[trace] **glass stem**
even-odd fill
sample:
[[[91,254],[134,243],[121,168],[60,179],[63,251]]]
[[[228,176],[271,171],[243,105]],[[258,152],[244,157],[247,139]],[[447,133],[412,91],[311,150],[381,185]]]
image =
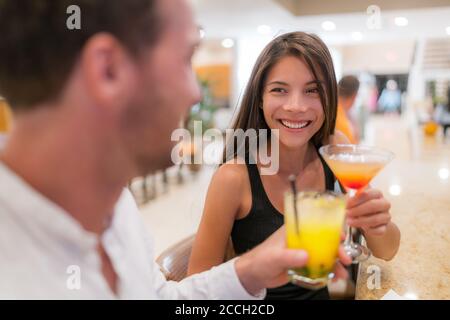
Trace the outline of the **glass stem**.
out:
[[[349,245],[353,244],[353,232],[352,227],[350,227],[347,223],[346,229],[347,227],[346,237],[344,243],[345,245]],[[353,189],[349,189],[348,192],[349,197],[351,198],[355,196],[357,192],[357,190]]]
[[[344,240],[344,245],[351,245],[353,243],[352,234],[352,227],[351,227],[347,225],[347,229],[345,241]]]

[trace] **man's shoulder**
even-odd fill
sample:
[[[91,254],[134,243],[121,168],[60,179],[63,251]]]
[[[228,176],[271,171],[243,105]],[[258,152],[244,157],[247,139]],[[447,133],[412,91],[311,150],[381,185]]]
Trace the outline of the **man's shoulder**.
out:
[[[36,263],[32,261],[37,257],[33,256],[37,245],[32,236],[32,232],[24,225],[21,222],[14,214],[15,213],[11,211],[0,202],[0,260],[5,263],[1,263],[0,270],[9,266],[13,271],[18,267],[14,264],[22,264],[22,262],[27,260],[31,263]]]
[[[26,231],[21,224],[20,221],[9,208],[0,201],[0,253],[2,252],[4,247],[9,248],[12,246],[16,247],[16,246],[20,245],[21,241],[17,241],[27,235]]]
[[[46,277],[45,268],[42,268],[42,263],[46,258],[38,254],[39,250],[26,228],[15,219],[12,212],[8,211],[7,208],[0,203],[0,295],[0,299],[19,299],[25,297],[34,297],[33,290],[41,285],[41,281]]]
[[[120,227],[129,226],[134,228],[138,228],[142,224],[142,220],[140,215],[140,211],[134,198],[134,197],[128,188],[125,188],[122,192],[116,204],[114,209],[115,221],[115,225]]]
[[[139,208],[132,194],[129,189],[125,188],[123,191],[116,204],[114,212],[115,217],[114,218],[113,228],[127,244],[138,246],[142,245],[143,243],[152,245],[153,241],[150,228],[149,226],[145,224]]]

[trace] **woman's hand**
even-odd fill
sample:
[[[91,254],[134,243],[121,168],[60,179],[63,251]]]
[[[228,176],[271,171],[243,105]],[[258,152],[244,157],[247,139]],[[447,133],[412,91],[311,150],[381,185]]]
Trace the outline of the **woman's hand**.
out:
[[[366,189],[348,200],[347,205],[347,222],[350,226],[362,229],[365,235],[372,236],[384,236],[387,230],[387,226],[391,220],[391,216],[389,212],[391,206],[389,201],[385,199],[381,191],[374,189]]]

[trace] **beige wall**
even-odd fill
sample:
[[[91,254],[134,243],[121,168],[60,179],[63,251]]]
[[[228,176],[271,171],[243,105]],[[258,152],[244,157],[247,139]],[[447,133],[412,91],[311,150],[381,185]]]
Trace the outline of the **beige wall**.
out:
[[[200,46],[197,50],[193,58],[193,63],[194,67],[201,67],[211,65],[217,65],[232,64],[233,60],[233,48],[228,49],[221,46],[221,42],[218,40],[205,40]]]
[[[342,71],[344,74],[365,71],[377,74],[408,73],[412,63],[414,48],[414,41],[405,40],[405,41],[365,44],[343,46],[341,47],[342,61]]]
[[[193,64],[195,72],[200,79],[208,81],[213,97],[226,100],[230,100],[231,90],[231,68],[233,61],[233,48],[223,48],[220,40],[204,40],[193,58]]]
[[[301,0],[274,0],[276,1],[296,16],[345,13],[354,12],[365,12],[370,5],[376,5],[383,10],[399,10],[415,8],[427,8],[449,6],[449,0],[379,0],[375,1],[371,0],[323,0],[319,1]]]

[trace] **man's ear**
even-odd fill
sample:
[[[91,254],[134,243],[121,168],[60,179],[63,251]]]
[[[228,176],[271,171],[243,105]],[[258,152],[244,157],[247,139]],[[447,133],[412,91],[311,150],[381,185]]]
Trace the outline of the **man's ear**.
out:
[[[80,63],[83,78],[86,85],[86,89],[95,106],[106,108],[119,108],[125,104],[136,83],[136,75],[137,69],[135,60],[120,42],[113,36],[107,33],[100,33],[88,40],[81,54]]]

